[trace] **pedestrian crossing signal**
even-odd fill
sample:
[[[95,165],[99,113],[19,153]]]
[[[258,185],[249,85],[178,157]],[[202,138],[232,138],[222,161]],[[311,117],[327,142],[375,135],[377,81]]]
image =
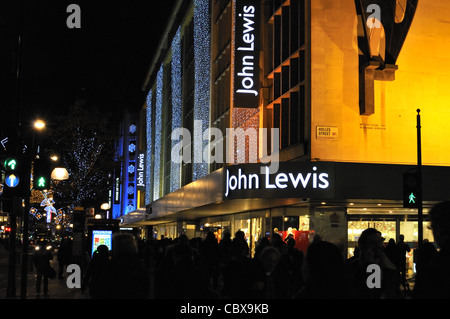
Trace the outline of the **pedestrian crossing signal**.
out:
[[[40,188],[46,188],[47,184],[47,181],[45,177],[42,176],[37,178],[37,187]]]
[[[409,196],[409,200],[408,203],[411,204],[415,204],[417,199],[417,198],[412,191]]]
[[[33,181],[33,188],[39,190],[49,189],[49,179],[45,176],[36,176]]]
[[[50,187],[50,177],[51,171],[49,162],[45,160],[39,159],[40,160],[35,160],[34,165],[33,184],[33,188],[37,190],[42,190],[49,189]]]
[[[422,201],[420,193],[420,183],[418,175],[415,173],[408,172],[403,174],[403,208],[418,208]]]

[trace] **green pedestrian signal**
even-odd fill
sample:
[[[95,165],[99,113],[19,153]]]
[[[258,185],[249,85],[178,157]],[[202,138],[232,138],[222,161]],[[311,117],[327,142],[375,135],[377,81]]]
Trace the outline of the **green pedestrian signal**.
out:
[[[414,172],[408,172],[403,174],[403,208],[418,208],[421,202],[420,193],[420,184],[418,175]]]
[[[411,193],[409,196],[409,203],[415,204],[415,203],[416,195],[415,197],[414,193]]]
[[[44,176],[36,176],[33,181],[33,183],[34,189],[41,190],[48,189],[49,187],[49,183],[48,179]]]
[[[40,177],[38,180],[38,187],[45,187],[46,183],[46,181],[44,177]]]
[[[50,181],[51,171],[50,162],[49,160],[41,159],[36,159],[33,164],[33,188],[37,190],[42,190],[49,189],[50,187]]]

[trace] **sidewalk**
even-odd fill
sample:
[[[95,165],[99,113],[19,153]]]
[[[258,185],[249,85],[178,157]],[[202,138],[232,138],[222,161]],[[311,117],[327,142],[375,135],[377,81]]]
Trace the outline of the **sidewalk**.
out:
[[[68,274],[64,274],[62,279],[57,278],[48,280],[48,289],[49,291],[47,295],[44,295],[42,290],[43,288],[43,281],[41,284],[41,291],[40,295],[36,295],[36,272],[34,268],[33,272],[28,272],[27,289],[27,299],[82,299],[81,289],[74,288],[72,289],[68,288],[66,283],[67,275]],[[52,267],[58,272],[58,263],[56,259],[56,253],[54,258],[51,262]],[[20,281],[17,295],[20,299]]]
[[[81,294],[81,289],[69,289],[66,284],[67,274],[64,274],[64,279],[49,279],[48,287],[49,293],[45,296],[42,291],[43,285],[41,282],[41,292],[38,296],[36,293],[36,270],[34,266],[32,271],[30,271],[30,265],[28,263],[26,298],[29,299],[83,299],[86,297]],[[21,299],[21,263],[16,260],[15,275],[16,279],[15,282],[16,294],[15,298],[7,298],[8,266],[9,257],[7,252],[2,246],[0,249],[0,264],[1,269],[0,280],[0,299]],[[53,253],[54,258],[51,260],[51,264],[54,269],[58,271],[58,262],[56,256],[56,252]],[[30,263],[31,257],[28,262]]]

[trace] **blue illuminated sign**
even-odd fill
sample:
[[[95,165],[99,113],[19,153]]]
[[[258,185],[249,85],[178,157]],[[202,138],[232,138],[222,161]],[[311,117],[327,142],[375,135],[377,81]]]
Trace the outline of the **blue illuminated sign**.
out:
[[[13,174],[11,174],[7,176],[6,175],[5,182],[7,186],[12,188],[16,187],[19,183],[20,180],[19,177]]]

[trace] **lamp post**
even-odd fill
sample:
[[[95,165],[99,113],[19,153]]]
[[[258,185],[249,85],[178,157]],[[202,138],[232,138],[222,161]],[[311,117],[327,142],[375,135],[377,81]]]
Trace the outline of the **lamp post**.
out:
[[[31,172],[31,166],[34,159],[36,155],[35,152],[35,143],[36,131],[42,131],[46,126],[44,121],[40,120],[36,120],[34,123],[34,127],[32,141],[31,150],[26,158],[26,172],[24,177],[25,188],[24,199],[23,222],[23,241],[21,273],[21,299],[26,299],[27,283],[28,250],[29,242],[29,216],[30,206],[31,188],[30,186],[31,182],[30,178]]]
[[[417,170],[419,186],[418,219],[418,247],[420,248],[423,242],[423,197],[422,164],[422,159],[421,136],[421,122],[420,109],[417,109],[417,117],[416,115],[417,124],[416,129],[417,127]]]

